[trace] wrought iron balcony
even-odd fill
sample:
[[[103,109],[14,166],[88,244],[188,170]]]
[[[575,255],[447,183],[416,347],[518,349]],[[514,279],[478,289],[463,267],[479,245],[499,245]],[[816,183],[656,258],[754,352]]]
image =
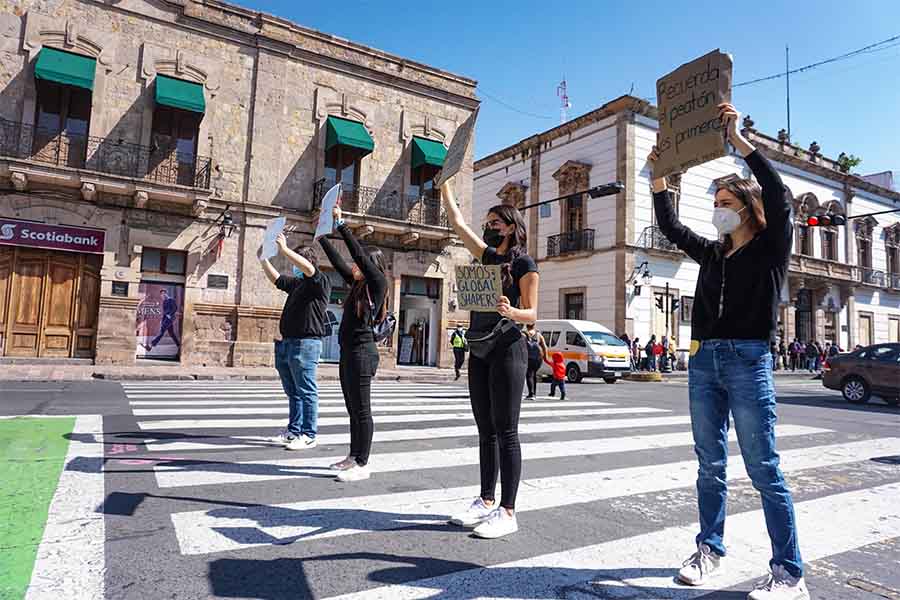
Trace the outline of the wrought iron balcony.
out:
[[[349,213],[379,217],[397,221],[445,228],[449,228],[449,221],[438,195],[426,194],[420,196],[402,195],[395,191],[386,192],[382,189],[344,184],[342,188],[341,203],[342,209]],[[324,195],[335,183],[323,177],[315,183],[314,192],[313,210],[319,210]]]
[[[50,165],[122,176],[165,184],[171,184],[206,189],[210,187],[211,158],[183,153],[171,148],[149,147],[109,138],[103,138],[41,128],[18,122],[0,119],[0,156],[16,158]]]
[[[642,247],[646,250],[658,250],[670,252],[680,252],[676,245],[670,241],[666,237],[658,226],[645,227],[640,236],[638,242],[638,246]]]
[[[900,291],[900,273],[887,274],[890,281],[890,286],[889,286],[892,290],[896,290]]]
[[[890,287],[890,278],[882,271],[864,267],[858,267],[858,281],[864,284],[882,287]]]
[[[582,230],[567,232],[549,237],[547,243],[547,258],[556,257],[583,251],[589,251],[594,249],[594,235],[595,231],[591,228]]]

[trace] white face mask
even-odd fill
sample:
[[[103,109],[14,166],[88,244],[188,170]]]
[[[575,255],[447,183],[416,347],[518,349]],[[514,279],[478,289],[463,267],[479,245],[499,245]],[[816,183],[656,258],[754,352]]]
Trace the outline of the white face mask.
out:
[[[729,208],[721,207],[714,208],[712,219],[712,223],[716,228],[720,236],[732,233],[740,226],[741,222],[740,214],[746,207],[746,206],[737,211]]]

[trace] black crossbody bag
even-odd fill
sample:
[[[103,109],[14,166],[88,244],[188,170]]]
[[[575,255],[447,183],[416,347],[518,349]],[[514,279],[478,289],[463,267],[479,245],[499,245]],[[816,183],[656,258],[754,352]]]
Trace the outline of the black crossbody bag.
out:
[[[503,318],[494,326],[493,330],[488,333],[467,331],[466,336],[470,352],[474,356],[481,359],[486,359],[493,351],[506,349],[521,338],[523,334],[519,325],[507,318]]]

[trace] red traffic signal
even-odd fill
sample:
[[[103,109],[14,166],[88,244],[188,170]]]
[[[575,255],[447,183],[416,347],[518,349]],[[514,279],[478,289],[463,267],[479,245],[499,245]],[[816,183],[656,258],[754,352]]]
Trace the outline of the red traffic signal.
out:
[[[846,224],[846,218],[841,215],[826,214],[826,215],[811,216],[807,218],[806,225],[810,227],[823,226],[840,226]]]

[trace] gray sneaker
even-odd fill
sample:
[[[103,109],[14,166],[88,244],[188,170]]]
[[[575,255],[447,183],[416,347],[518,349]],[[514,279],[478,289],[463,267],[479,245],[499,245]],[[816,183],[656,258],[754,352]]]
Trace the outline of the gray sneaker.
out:
[[[696,552],[683,562],[683,566],[679,571],[677,578],[681,583],[692,586],[698,586],[702,585],[719,569],[721,561],[721,557],[714,553],[710,547],[705,544],[701,544]]]
[[[774,565],[770,574],[766,581],[762,582],[757,588],[748,595],[748,600],[810,600],[810,595],[803,578],[792,577],[782,565]]]

